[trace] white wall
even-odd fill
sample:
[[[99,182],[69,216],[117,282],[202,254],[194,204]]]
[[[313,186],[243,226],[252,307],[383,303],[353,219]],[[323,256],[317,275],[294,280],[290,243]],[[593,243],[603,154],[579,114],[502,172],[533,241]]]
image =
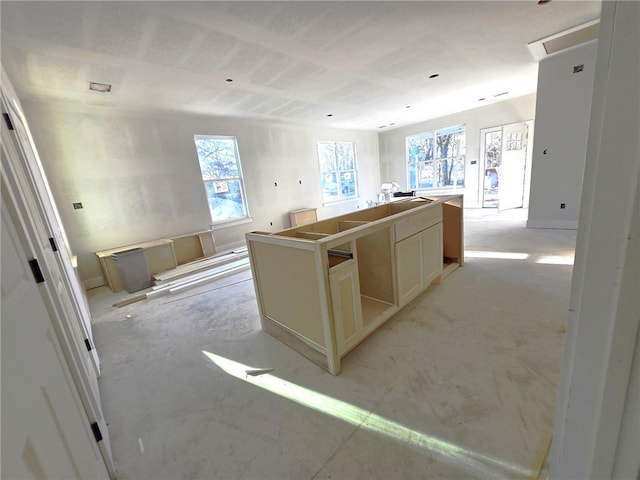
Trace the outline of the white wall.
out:
[[[535,128],[536,133],[534,142],[528,228],[577,228],[586,152],[596,56],[597,42],[592,42],[542,60],[539,65]],[[584,64],[584,71],[573,74],[574,66]],[[565,203],[565,209],[560,208],[561,203]]]
[[[240,119],[199,116],[174,113],[168,114],[138,113],[46,103],[23,102],[28,120],[67,233],[72,251],[78,258],[80,276],[87,286],[100,285],[101,272],[94,252],[136,242],[208,229],[211,221],[193,139],[194,134],[237,135],[252,222],[216,230],[213,236],[219,249],[236,245],[244,240],[244,233],[253,230],[275,230],[289,227],[289,210],[305,207],[317,207],[320,219],[364,206],[367,200],[374,198],[380,186],[377,132],[318,129]],[[358,154],[360,196],[357,200],[324,207],[322,203],[316,145],[317,140],[354,141]],[[82,202],[84,209],[73,210],[72,202]]]
[[[481,192],[482,159],[480,153],[480,130],[486,128],[530,120],[535,117],[535,94],[501,102],[396,129],[380,134],[380,173],[382,182],[393,181],[399,182],[402,190],[407,190],[407,180],[405,140],[406,136],[417,134],[455,125],[466,124],[466,147],[465,188],[458,188],[455,193],[464,193],[465,207],[476,207],[481,206]],[[452,190],[441,190],[440,193]]]
[[[567,329],[558,394],[550,459],[550,479],[640,479],[640,381],[640,295],[640,119],[640,2],[617,1],[603,3],[586,161]]]

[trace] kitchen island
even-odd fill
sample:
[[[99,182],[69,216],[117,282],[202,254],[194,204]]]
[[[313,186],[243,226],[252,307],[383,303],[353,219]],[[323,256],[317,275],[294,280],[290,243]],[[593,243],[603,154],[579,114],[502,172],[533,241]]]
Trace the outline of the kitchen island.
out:
[[[463,231],[463,195],[411,197],[277,232],[249,232],[246,237],[255,290],[263,329],[289,346],[335,375],[340,374],[340,360],[374,331],[433,283],[438,283],[464,262]]]

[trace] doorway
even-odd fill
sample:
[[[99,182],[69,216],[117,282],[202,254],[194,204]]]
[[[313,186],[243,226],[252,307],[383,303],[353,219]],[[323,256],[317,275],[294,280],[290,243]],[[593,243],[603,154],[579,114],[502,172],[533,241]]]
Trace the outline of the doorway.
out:
[[[481,148],[484,166],[482,183],[483,187],[483,193],[482,204],[483,208],[496,208],[502,210],[525,207],[526,175],[529,154],[528,150],[529,122],[520,122],[485,129],[481,129]]]

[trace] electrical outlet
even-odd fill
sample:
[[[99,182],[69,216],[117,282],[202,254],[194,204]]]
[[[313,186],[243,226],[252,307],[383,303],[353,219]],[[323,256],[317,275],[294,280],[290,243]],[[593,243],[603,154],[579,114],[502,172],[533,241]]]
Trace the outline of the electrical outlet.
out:
[[[83,206],[81,202],[75,202],[72,204],[74,209],[83,209]]]

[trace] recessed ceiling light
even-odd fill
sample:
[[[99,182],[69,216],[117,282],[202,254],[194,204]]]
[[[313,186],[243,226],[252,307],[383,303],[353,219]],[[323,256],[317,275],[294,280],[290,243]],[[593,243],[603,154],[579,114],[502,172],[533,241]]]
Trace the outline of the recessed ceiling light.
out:
[[[436,73],[431,75],[428,77],[431,79],[439,77],[439,74]]]
[[[90,82],[89,87],[90,90],[95,91],[102,93],[107,93],[111,91],[112,86],[113,85],[109,84],[94,82]]]
[[[233,82],[233,79],[232,78],[228,78],[224,80],[226,81],[225,82],[229,83]]]

